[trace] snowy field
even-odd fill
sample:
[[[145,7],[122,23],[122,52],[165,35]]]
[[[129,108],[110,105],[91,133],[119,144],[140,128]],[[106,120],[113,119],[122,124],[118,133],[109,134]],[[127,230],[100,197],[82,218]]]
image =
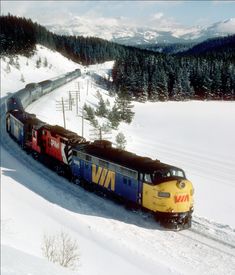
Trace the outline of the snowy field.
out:
[[[76,274],[48,262],[42,256],[41,247],[42,237],[45,232],[53,233],[64,230],[79,241],[80,260],[77,274],[89,275],[124,274],[235,274],[235,218],[233,214],[235,210],[235,145],[235,102],[193,102],[134,103],[135,117],[130,125],[122,123],[117,131],[112,132],[113,141],[118,132],[123,132],[127,140],[127,149],[138,154],[159,159],[164,162],[178,166],[185,170],[188,178],[192,181],[195,189],[195,207],[192,230],[173,232],[162,230],[150,215],[140,211],[135,213],[128,211],[122,206],[99,197],[71,184],[39,164],[21,150],[6,134],[1,119],[1,250],[1,270],[3,275],[18,274]],[[10,74],[6,72],[7,60],[1,62],[1,97],[22,87],[28,82],[40,81],[77,68],[76,64],[38,45],[38,53],[27,61],[25,57],[19,57],[20,71],[12,66]],[[63,125],[62,113],[56,111],[56,100],[68,97],[68,91],[75,90],[79,82],[81,93],[80,107],[85,103],[95,106],[98,101],[96,94],[97,90],[112,103],[115,99],[108,96],[108,92],[97,86],[89,75],[83,74],[83,76],[45,96],[27,108],[28,112],[35,113],[41,119],[51,124]],[[66,112],[66,124],[68,129],[81,133],[81,118],[76,115],[75,106],[72,111]],[[112,66],[112,61],[101,65],[90,66],[88,70],[105,76]],[[44,56],[53,67],[35,69],[35,63],[40,56],[43,61]],[[85,121],[85,137],[89,140],[91,126]],[[21,74],[25,75],[25,83],[20,82]],[[4,111],[1,104],[1,118],[3,118]]]

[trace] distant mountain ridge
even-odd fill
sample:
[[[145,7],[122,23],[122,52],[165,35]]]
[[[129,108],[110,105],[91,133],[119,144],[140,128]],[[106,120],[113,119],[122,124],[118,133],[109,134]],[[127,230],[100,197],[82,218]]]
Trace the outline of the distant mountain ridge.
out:
[[[235,34],[235,18],[233,18],[218,22],[206,27],[202,27],[198,26],[194,27],[165,27],[164,30],[159,28],[141,27],[128,26],[117,19],[104,20],[97,20],[94,22],[90,19],[78,17],[75,17],[66,21],[62,24],[50,24],[44,25],[47,29],[57,34],[89,36],[93,36],[126,45],[154,44],[159,43],[176,43],[193,42],[198,43],[210,38],[225,36]]]
[[[211,55],[216,53],[217,57],[222,56],[226,55],[224,54],[229,54],[232,59],[234,60],[235,56],[235,35],[229,35],[231,36],[224,37],[212,38],[197,44],[188,49],[188,50],[177,53],[180,55],[192,55],[196,56],[203,55]]]

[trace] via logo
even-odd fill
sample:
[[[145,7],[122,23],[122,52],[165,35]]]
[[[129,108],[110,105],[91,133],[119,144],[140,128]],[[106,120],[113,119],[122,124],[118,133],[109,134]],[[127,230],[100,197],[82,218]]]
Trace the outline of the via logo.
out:
[[[189,195],[188,194],[186,195],[175,195],[174,198],[175,203],[185,202],[189,202]]]
[[[111,189],[113,192],[115,189],[115,172],[111,171],[108,170],[108,169],[100,167],[96,167],[96,165],[94,164],[92,164],[92,182],[100,185],[104,187],[104,188]]]

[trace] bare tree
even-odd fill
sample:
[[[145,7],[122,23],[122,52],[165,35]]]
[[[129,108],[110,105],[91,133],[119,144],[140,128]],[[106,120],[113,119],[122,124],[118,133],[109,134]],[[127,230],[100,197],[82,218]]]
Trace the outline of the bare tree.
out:
[[[23,74],[21,74],[20,82],[21,80],[21,82],[25,82],[25,80]]]
[[[10,73],[11,71],[10,63],[8,62],[6,66],[6,70],[5,68],[6,73]]]
[[[44,234],[43,238],[42,249],[43,255],[50,261],[54,263],[57,263],[64,267],[70,268],[71,269],[75,269],[77,266],[78,262],[80,258],[77,241],[71,238],[68,234],[64,232],[61,232],[55,235],[50,235]]]
[[[57,261],[56,256],[56,237],[54,236],[49,236],[45,234],[44,233],[43,239],[42,250],[43,254],[48,260],[52,262],[56,262]]]

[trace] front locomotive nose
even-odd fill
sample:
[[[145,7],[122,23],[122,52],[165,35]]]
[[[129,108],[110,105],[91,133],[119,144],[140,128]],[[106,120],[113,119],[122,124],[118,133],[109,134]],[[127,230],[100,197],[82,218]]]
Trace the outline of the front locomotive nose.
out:
[[[193,194],[194,192],[192,184],[190,181],[184,178],[176,178],[171,177],[168,181],[159,182],[155,185],[151,185],[147,183],[144,183],[143,188],[143,206],[153,211],[158,222],[166,228],[179,230],[191,227],[191,223],[193,208]]]
[[[157,186],[159,190],[155,198],[156,208],[156,216],[162,225],[168,228],[175,229],[183,229],[191,227],[191,223],[193,208],[193,196],[194,190],[191,182],[185,179],[179,179],[165,182]]]

